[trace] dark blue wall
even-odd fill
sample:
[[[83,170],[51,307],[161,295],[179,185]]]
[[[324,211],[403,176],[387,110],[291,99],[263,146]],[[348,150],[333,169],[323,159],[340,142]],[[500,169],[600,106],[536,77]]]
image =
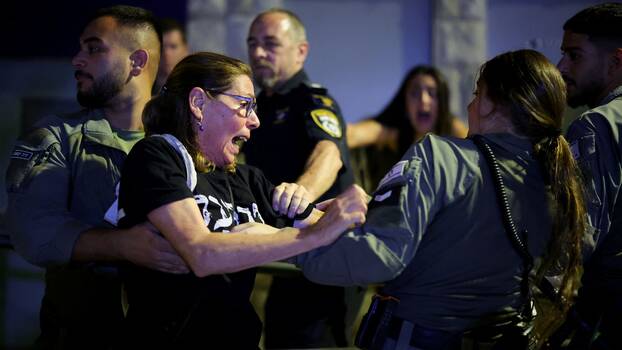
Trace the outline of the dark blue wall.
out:
[[[4,33],[2,42],[0,46],[0,57],[20,58],[25,57],[66,57],[73,56],[78,48],[78,36],[90,15],[100,8],[119,4],[119,2],[102,0],[82,1],[38,1],[34,2],[10,0],[0,12],[0,33]],[[186,0],[174,1],[147,1],[127,0],[123,4],[142,7],[151,10],[156,16],[172,18],[184,24],[186,19]]]

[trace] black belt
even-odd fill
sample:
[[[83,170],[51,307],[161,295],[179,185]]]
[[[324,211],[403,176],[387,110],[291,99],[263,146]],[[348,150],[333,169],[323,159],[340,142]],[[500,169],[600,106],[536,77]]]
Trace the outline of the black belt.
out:
[[[520,336],[520,326],[514,322],[510,322],[508,326],[514,325],[519,328],[510,328],[514,331],[508,332],[502,332],[493,337],[479,337],[477,331],[486,333],[489,327],[477,328],[469,332],[452,332],[425,327],[397,317],[393,317],[389,323],[386,337],[395,340],[396,344],[396,348],[402,348],[406,345],[413,347],[422,349],[449,350],[472,349],[502,349],[506,350],[519,349],[527,349],[528,338]]]
[[[425,327],[397,317],[393,317],[389,323],[387,334],[387,338],[393,338],[396,342],[400,342],[400,335],[403,337],[408,337],[407,342],[410,346],[426,349],[460,349],[462,333],[452,332]],[[406,331],[410,331],[410,335],[402,334],[402,330]]]

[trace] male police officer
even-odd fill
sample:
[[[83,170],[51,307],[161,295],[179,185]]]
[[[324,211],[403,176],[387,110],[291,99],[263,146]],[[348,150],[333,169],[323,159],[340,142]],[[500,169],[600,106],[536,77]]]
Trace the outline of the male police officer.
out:
[[[244,150],[247,163],[259,167],[273,183],[295,182],[306,187],[313,199],[334,197],[353,183],[345,137],[345,126],[337,103],[327,94],[326,89],[311,84],[303,68],[308,52],[305,29],[300,20],[294,13],[281,9],[272,9],[258,15],[251,25],[247,41],[249,57],[255,80],[262,90],[258,97],[258,113],[262,120],[262,127],[256,130]],[[303,347],[314,347],[330,345],[345,346],[343,288],[314,285],[301,277],[288,279],[275,277],[271,289],[266,306],[266,348]],[[323,342],[321,338],[326,320],[331,325],[335,342]]]
[[[168,76],[178,62],[187,56],[189,52],[185,30],[175,19],[163,18],[159,22],[162,33],[162,54],[156,80],[151,94],[157,94],[165,83]]]
[[[622,142],[620,138],[622,130],[622,3],[607,3],[583,9],[564,24],[564,34],[561,48],[564,55],[557,65],[567,85],[567,103],[572,107],[587,105],[590,109],[571,124],[567,135],[574,154],[586,176],[588,211],[593,228],[596,247],[592,255],[586,258],[582,289],[575,309],[582,326],[576,334],[571,347],[578,349],[622,349],[622,339],[619,334],[619,328],[622,323],[622,198],[619,194],[622,183]],[[598,329],[599,335],[593,345],[588,344]]]
[[[78,92],[77,100],[85,109],[64,118],[54,116],[42,122],[24,138],[19,140],[12,154],[7,176],[7,187],[9,198],[7,217],[12,240],[16,250],[31,263],[46,268],[46,289],[41,311],[41,335],[37,344],[42,348],[83,349],[108,349],[116,337],[122,317],[120,284],[112,267],[105,262],[128,260],[134,263],[169,272],[186,272],[187,268],[168,243],[143,225],[127,230],[106,229],[103,219],[106,210],[115,198],[115,186],[119,178],[121,165],[132,145],[143,136],[141,116],[144,105],[148,101],[157,70],[160,53],[160,39],[152,14],[144,9],[125,6],[116,6],[99,10],[87,25],[80,38],[80,50],[73,59]]]

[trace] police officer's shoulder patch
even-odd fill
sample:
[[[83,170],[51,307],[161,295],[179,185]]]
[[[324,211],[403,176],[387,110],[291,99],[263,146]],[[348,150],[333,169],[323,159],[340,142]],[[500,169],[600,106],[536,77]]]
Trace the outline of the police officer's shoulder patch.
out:
[[[406,180],[404,175],[408,162],[407,160],[402,160],[397,162],[381,180],[378,186],[377,192],[381,191],[381,189],[386,188],[392,187],[396,185],[404,183]]]
[[[31,159],[32,158],[34,153],[32,151],[19,149],[15,149],[12,153],[10,157],[10,158],[15,159],[25,160],[27,161]]]
[[[370,205],[370,209],[373,204],[380,205],[393,205],[398,203],[401,190],[400,189],[407,181],[406,172],[409,162],[406,160],[402,160],[395,164],[387,174],[383,177],[373,195],[373,199]]]
[[[334,112],[328,109],[324,108],[318,108],[311,111],[310,114],[315,124],[332,137],[337,138],[342,138],[342,132],[340,123],[339,119]]]
[[[50,155],[49,149],[54,144],[60,142],[50,130],[43,128],[39,128],[27,134],[17,142],[10,156],[11,160],[6,174],[6,184],[8,192],[17,192],[28,183],[34,168],[39,164],[44,164]]]

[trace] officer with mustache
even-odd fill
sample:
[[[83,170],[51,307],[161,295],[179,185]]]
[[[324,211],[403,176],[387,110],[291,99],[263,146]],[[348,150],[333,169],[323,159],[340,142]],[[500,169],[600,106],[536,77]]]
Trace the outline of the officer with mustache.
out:
[[[255,81],[262,90],[258,97],[258,113],[263,127],[256,130],[244,149],[247,163],[259,167],[273,183],[294,182],[305,187],[314,199],[333,198],[353,183],[353,175],[350,165],[345,133],[345,125],[338,105],[325,89],[311,83],[303,68],[309,49],[304,26],[294,13],[281,9],[272,9],[258,15],[251,24],[247,41],[249,58]],[[266,306],[266,348],[290,348],[336,346],[346,346],[344,326],[345,305],[343,288],[315,285],[301,277],[295,278],[285,278],[275,277],[270,292]],[[334,338],[324,342],[323,338]]]

